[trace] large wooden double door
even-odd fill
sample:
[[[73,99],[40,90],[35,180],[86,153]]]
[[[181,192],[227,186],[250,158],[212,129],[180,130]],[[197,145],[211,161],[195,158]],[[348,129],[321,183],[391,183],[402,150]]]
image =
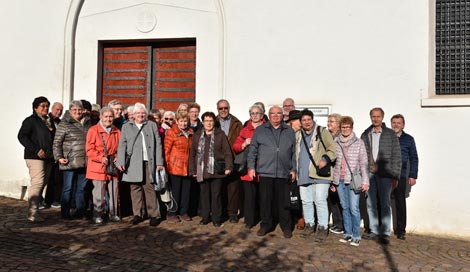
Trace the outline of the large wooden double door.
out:
[[[100,71],[98,87],[98,102],[103,105],[114,99],[118,99],[124,104],[131,105],[140,102],[146,105],[149,109],[156,108],[163,108],[174,111],[180,103],[189,103],[195,101],[196,47],[196,42],[193,40],[132,43],[102,43],[100,47]]]

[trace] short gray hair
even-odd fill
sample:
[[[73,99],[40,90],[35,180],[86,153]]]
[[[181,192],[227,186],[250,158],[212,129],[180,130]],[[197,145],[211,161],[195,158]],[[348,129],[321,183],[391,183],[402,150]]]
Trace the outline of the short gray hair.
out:
[[[111,100],[108,104],[108,107],[112,107],[116,105],[122,105],[121,101],[116,99],[113,99],[115,100]]]
[[[114,109],[110,107],[105,106],[105,108],[104,106],[101,110],[100,108],[100,116],[101,116],[106,112],[111,112],[114,118]]]
[[[75,107],[82,108],[83,110],[83,105],[81,101],[79,100],[72,100],[69,104],[69,110],[73,108],[71,107]]]
[[[260,113],[263,114],[264,114],[264,110],[261,106],[257,104],[252,104],[254,105],[250,106],[249,111],[250,114],[253,108],[255,108],[259,109]]]
[[[140,104],[139,102],[135,104],[132,112],[134,113],[138,110],[142,109],[145,111],[146,117],[148,114],[148,110],[147,110],[145,105],[141,103]]]

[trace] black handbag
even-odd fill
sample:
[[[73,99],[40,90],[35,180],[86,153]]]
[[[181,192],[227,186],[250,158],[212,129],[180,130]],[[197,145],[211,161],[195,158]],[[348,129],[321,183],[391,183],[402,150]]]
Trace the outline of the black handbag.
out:
[[[234,171],[240,175],[240,176],[248,174],[247,173],[247,162],[248,148],[245,149],[245,150],[235,156],[234,163]]]
[[[304,137],[304,132],[305,131],[301,130],[301,136],[310,159],[312,163],[316,170],[317,175],[321,177],[330,177],[331,175],[331,170],[332,164],[330,160],[328,160],[326,165],[322,168],[319,168],[317,164],[315,162],[312,156],[308,147],[308,145]],[[320,127],[317,127],[317,136],[320,140],[325,150],[326,150],[326,148],[321,136]]]
[[[108,160],[108,164],[106,166],[105,171],[107,175],[116,176],[117,176],[117,169],[114,162],[115,156],[111,155],[109,155],[103,135],[101,133],[101,137],[103,142],[105,155],[106,155]]]
[[[224,175],[225,173],[226,166],[225,164],[225,160],[215,160],[214,163],[214,171],[218,174]]]
[[[296,180],[294,183],[289,180],[289,193],[288,204],[287,208],[291,210],[301,210],[302,206],[299,187]]]

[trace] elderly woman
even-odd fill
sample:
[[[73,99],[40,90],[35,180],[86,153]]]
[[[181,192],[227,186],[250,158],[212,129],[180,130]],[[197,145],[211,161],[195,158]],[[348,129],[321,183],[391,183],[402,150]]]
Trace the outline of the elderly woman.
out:
[[[327,199],[329,212],[332,216],[333,225],[329,227],[330,232],[337,234],[341,234],[344,233],[343,221],[342,216],[342,209],[337,191],[333,191],[329,190]],[[327,124],[328,129],[335,140],[340,134],[340,125],[341,115],[336,113],[331,113],[333,114],[328,115]]]
[[[175,113],[171,111],[165,111],[164,115],[163,113],[163,118],[161,126],[163,127],[165,131],[169,129],[173,126],[175,117]]]
[[[193,130],[188,127],[189,117],[185,112],[178,112],[176,115],[176,125],[166,131],[164,146],[167,170],[174,199],[178,206],[178,211],[168,211],[167,221],[174,223],[180,221],[180,219],[186,221],[191,221],[191,218],[188,214],[190,197],[191,179],[188,173],[189,154],[192,141]]]
[[[59,168],[63,173],[63,187],[61,199],[61,214],[63,219],[72,219],[69,209],[73,208],[72,199],[74,199],[76,212],[75,217],[80,218],[85,215],[85,188],[87,181],[85,177],[86,157],[85,147],[86,143],[86,136],[91,123],[89,117],[83,117],[83,109],[82,102],[78,100],[70,101],[69,110],[65,112],[64,116],[57,129],[53,144],[54,158],[59,164]],[[72,197],[72,192],[76,193]]]
[[[38,214],[38,208],[42,192],[46,183],[51,177],[53,166],[54,164],[52,146],[55,130],[54,122],[49,119],[48,112],[50,103],[46,97],[41,96],[34,99],[32,105],[33,113],[23,121],[22,125],[18,133],[18,139],[24,147],[24,157],[31,179],[31,185],[28,192],[28,200],[29,206],[27,218],[30,222],[41,222],[45,220]]]
[[[362,178],[362,192],[368,191],[369,187],[368,157],[364,142],[356,136],[353,130],[353,118],[346,116],[341,119],[340,126],[341,132],[339,136],[335,139],[337,158],[336,164],[334,170],[334,178],[333,183],[339,187],[332,186],[331,190],[337,190],[343,210],[344,235],[340,242],[345,243],[349,243],[353,246],[359,246],[360,240],[360,215],[359,202],[360,194],[354,192],[351,184],[353,173],[360,171]]]
[[[112,108],[104,107],[100,112],[100,121],[89,129],[86,142],[86,151],[88,158],[88,163],[87,167],[86,178],[92,180],[94,188],[92,192],[94,209],[93,212],[93,221],[97,224],[103,223],[102,215],[105,209],[106,199],[108,199],[107,203],[109,207],[109,220],[115,222],[119,222],[121,218],[117,215],[118,181],[118,172],[111,174],[107,173],[106,169],[109,164],[115,164],[117,152],[121,132],[113,125],[114,117],[114,112]]]
[[[176,114],[180,112],[188,113],[188,104],[183,103],[179,105],[176,111]]]
[[[211,219],[215,227],[221,227],[222,202],[221,193],[223,179],[232,172],[233,164],[232,150],[225,134],[220,128],[216,127],[217,118],[213,112],[205,112],[202,116],[203,129],[199,130],[194,134],[190,153],[189,166],[189,171],[190,175],[194,176],[200,184],[201,219],[200,224],[207,225]]]
[[[256,128],[265,122],[263,119],[264,111],[262,107],[258,105],[252,105],[249,109],[250,118],[247,123],[247,125],[240,131],[240,135],[236,139],[233,145],[233,150],[235,154],[239,154],[243,152],[248,152],[252,137]],[[257,199],[256,197],[258,189],[259,179],[257,176],[255,180],[251,179],[249,175],[247,174],[240,177],[243,182],[244,198],[244,205],[245,228],[250,229],[257,224],[256,215]]]
[[[118,151],[118,159],[116,164],[119,170],[124,172],[122,180],[130,183],[132,206],[134,218],[130,222],[135,225],[143,221],[141,210],[144,201],[150,218],[149,222],[151,226],[157,226],[159,222],[160,214],[158,202],[157,202],[153,184],[156,180],[156,170],[163,170],[163,161],[161,140],[159,136],[157,127],[155,123],[147,121],[148,112],[144,104],[136,103],[134,107],[133,116],[134,119],[123,125]],[[142,190],[145,195],[145,201],[143,197]],[[125,163],[128,159],[128,165]]]

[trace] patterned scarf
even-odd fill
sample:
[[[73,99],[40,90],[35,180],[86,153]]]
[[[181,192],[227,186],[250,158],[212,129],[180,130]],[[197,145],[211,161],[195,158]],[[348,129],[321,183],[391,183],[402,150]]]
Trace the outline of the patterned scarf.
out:
[[[339,142],[343,145],[341,146],[347,147],[353,143],[353,141],[351,140],[355,139],[355,134],[353,131],[348,137],[344,137],[344,136],[340,134],[339,138]]]
[[[204,161],[205,145],[205,141],[206,133],[204,130],[202,134],[201,132],[201,138],[200,136],[198,144],[197,163],[197,177],[196,177],[198,182],[202,182],[203,180]],[[210,135],[209,155],[207,168],[207,172],[210,174],[214,174],[214,130]]]

